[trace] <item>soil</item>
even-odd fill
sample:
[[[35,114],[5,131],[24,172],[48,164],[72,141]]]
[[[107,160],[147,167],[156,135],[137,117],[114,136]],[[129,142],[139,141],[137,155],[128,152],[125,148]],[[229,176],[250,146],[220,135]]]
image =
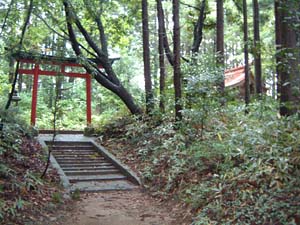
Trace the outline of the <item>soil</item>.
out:
[[[159,202],[159,200],[153,198],[139,190],[133,190],[131,191],[121,191],[81,194],[81,200],[77,202],[73,210],[64,216],[64,221],[60,224],[65,225],[143,225],[181,225],[190,224],[184,222],[184,213],[181,208],[171,204],[167,205],[164,203]]]

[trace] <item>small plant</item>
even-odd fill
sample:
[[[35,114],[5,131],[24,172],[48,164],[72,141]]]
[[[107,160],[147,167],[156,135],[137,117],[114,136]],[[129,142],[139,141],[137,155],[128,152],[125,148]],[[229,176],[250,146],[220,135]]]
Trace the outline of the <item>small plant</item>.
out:
[[[58,204],[58,203],[62,203],[63,201],[63,197],[61,193],[59,192],[54,192],[52,195],[52,202]]]
[[[80,190],[79,189],[75,189],[71,194],[71,198],[74,200],[80,200],[81,196],[80,194]]]
[[[87,137],[94,135],[95,133],[95,128],[91,126],[88,126],[84,128],[84,136],[89,136]]]
[[[24,200],[19,197],[15,202],[14,204],[14,208],[16,208],[18,210],[22,210],[24,207],[26,203]]]
[[[25,177],[25,184],[26,188],[29,192],[31,190],[35,190],[39,187],[37,186],[43,185],[43,183],[41,179],[40,179],[38,175],[31,173],[27,171],[24,177]]]

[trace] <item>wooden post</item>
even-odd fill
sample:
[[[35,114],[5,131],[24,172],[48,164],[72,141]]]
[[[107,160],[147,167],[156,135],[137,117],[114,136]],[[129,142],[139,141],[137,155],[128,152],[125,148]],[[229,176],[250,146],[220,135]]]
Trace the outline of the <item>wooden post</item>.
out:
[[[33,85],[32,96],[31,113],[31,125],[34,126],[35,126],[36,122],[36,113],[37,101],[38,87],[39,71],[39,64],[35,64],[34,73]]]
[[[91,123],[91,79],[90,75],[87,75],[86,80],[86,113],[87,121],[87,125],[88,127]]]

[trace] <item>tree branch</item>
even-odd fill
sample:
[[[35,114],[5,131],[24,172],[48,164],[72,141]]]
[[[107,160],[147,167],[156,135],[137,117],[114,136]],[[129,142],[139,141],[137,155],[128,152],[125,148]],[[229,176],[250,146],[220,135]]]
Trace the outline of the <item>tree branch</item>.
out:
[[[1,37],[3,31],[6,25],[7,20],[9,16],[10,12],[12,8],[12,6],[14,2],[14,0],[10,0],[12,1],[10,2],[9,7],[5,16],[3,24],[2,24],[0,36]]]
[[[171,65],[174,66],[174,56],[170,49],[170,48],[166,32],[165,24],[164,19],[165,18],[163,9],[161,0],[157,0],[157,5],[158,15],[158,19],[159,17],[162,24],[163,42],[165,52],[168,60]]]
[[[197,9],[195,10],[201,11],[201,8],[188,4],[181,1],[180,0],[180,4],[184,5],[190,8]]]
[[[21,50],[23,43],[26,30],[30,20],[31,15],[33,8],[33,0],[30,0],[30,2],[26,18],[24,24],[23,29],[22,27],[21,37],[18,46],[19,51]],[[9,95],[9,97],[7,103],[5,107],[6,110],[10,107],[13,95],[15,91],[15,87],[17,82],[18,76],[19,64],[20,64],[18,59],[17,61],[14,78],[12,85],[11,91]]]
[[[56,34],[63,39],[66,40],[70,41],[70,39],[68,33],[63,30],[61,30],[64,34],[64,35],[60,33],[51,27],[46,20],[39,15],[34,13],[35,16],[42,20],[42,21],[48,28],[50,30]],[[89,54],[94,57],[97,58],[97,55],[96,55],[92,52],[87,49],[86,47],[79,43],[78,44],[79,46]]]
[[[108,76],[109,76],[111,81],[116,85],[120,85],[120,81],[119,80],[116,76],[112,68],[107,55],[105,55],[102,51],[95,43],[90,36],[86,30],[82,25],[80,21],[75,13],[72,14],[72,19],[81,33],[84,37],[86,41],[89,45],[96,53],[98,55],[97,59],[99,60],[103,67],[106,71]],[[66,7],[67,7],[69,11],[72,7],[68,0],[64,0],[64,3]]]
[[[142,112],[141,108],[137,105],[135,103],[130,93],[126,90],[117,77],[114,71],[107,55],[105,55],[101,49],[97,46],[85,29],[80,22],[80,21],[72,7],[70,0],[63,0],[64,7],[66,12],[66,17],[69,34],[72,46],[81,64],[89,74],[93,75],[96,80],[103,86],[111,91],[119,97],[126,105],[132,114],[141,114]],[[72,24],[75,24],[85,39],[87,43],[93,50],[97,55],[96,59],[101,63],[107,75],[104,75],[99,69],[95,69],[95,64],[86,59],[81,53],[73,28]]]
[[[107,39],[104,30],[103,24],[101,19],[102,11],[102,6],[101,8],[98,12],[98,14],[95,13],[95,10],[92,9],[96,7],[94,6],[91,7],[91,3],[92,4],[90,1],[86,0],[84,0],[86,6],[88,10],[88,11],[92,16],[97,25],[99,33],[101,45],[101,50],[102,50],[104,54],[108,56],[108,48]],[[102,5],[102,1],[100,1],[101,7]]]
[[[206,0],[202,0],[201,7],[201,8],[197,22],[194,29],[194,39],[192,47],[192,53],[197,53],[199,50],[200,45],[202,41],[203,35],[203,29],[205,17],[204,18],[205,4],[206,6],[205,1]]]
[[[67,26],[70,39],[72,46],[73,49],[76,55],[82,59],[81,54],[82,56],[82,53],[79,47],[79,44],[76,37],[72,24],[72,16],[70,9],[70,5],[67,3],[69,2],[64,1],[65,10],[66,14]],[[99,73],[95,73],[95,68],[92,63],[89,62],[85,60],[86,61],[82,61],[81,63],[87,71],[90,74],[94,75],[96,80],[105,87],[109,89],[116,89],[117,87],[118,86],[108,80],[106,76],[102,76],[100,75],[104,75],[97,67],[97,72]]]

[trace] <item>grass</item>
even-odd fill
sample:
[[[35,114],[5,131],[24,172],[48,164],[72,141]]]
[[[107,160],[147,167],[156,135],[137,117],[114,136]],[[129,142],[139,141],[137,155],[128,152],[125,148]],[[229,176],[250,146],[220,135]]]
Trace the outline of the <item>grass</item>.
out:
[[[101,134],[107,146],[119,150],[114,152],[127,163],[132,165],[141,174],[144,184],[154,195],[164,199],[174,198],[179,200],[182,204],[188,205],[192,214],[194,215],[193,224],[299,224],[300,214],[300,163],[300,121],[298,117],[281,118],[277,116],[276,112],[271,110],[268,104],[274,104],[265,102],[264,105],[257,103],[251,105],[250,115],[245,115],[242,107],[229,105],[226,109],[212,111],[206,119],[204,130],[200,130],[202,126],[197,119],[186,117],[180,130],[174,131],[171,119],[165,119],[159,123],[147,119],[143,120],[126,119],[120,120],[103,128]]]

